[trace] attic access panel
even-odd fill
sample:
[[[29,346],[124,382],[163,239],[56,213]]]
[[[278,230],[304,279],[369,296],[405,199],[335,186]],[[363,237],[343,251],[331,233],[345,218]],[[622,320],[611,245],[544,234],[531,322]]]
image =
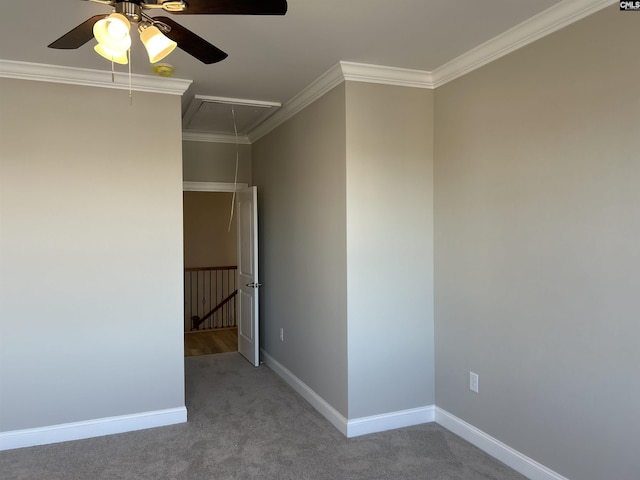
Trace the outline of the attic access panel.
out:
[[[245,136],[279,108],[282,104],[274,102],[196,95],[189,106],[183,118],[183,130],[222,135],[235,135],[234,126],[234,116],[239,136]]]

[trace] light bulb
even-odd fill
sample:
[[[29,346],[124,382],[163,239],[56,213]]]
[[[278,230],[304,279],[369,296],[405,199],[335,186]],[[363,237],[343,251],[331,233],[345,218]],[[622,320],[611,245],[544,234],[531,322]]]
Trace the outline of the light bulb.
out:
[[[107,24],[107,31],[110,36],[115,39],[120,39],[125,37],[129,33],[129,28],[121,21],[117,20],[115,21],[109,21]]]
[[[123,14],[114,13],[100,20],[95,23],[93,29],[94,36],[99,43],[104,45],[112,50],[127,50],[131,45],[131,38],[129,34],[130,22]]]

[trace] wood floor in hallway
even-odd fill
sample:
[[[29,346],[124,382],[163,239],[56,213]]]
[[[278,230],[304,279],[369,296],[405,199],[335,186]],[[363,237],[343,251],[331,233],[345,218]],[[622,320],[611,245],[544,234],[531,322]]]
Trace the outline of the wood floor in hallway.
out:
[[[230,352],[234,352],[238,350],[238,342],[237,327],[231,328],[224,328],[212,330],[188,332],[184,333],[184,348],[186,357]]]

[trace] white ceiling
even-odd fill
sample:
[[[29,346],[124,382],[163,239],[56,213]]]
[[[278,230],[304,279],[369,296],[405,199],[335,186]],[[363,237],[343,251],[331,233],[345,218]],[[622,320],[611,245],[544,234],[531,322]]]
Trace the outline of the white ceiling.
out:
[[[177,48],[165,61],[175,67],[175,78],[192,79],[193,83],[183,98],[185,112],[195,95],[240,98],[285,104],[322,74],[341,61],[432,71],[554,5],[561,3],[593,4],[595,0],[455,0],[290,0],[286,16],[228,16],[180,15],[172,18],[229,54],[227,60],[207,66]],[[77,50],[53,50],[45,46],[91,16],[111,12],[108,6],[80,0],[8,0],[2,2],[0,22],[0,59],[110,71],[112,64],[95,54],[92,41]],[[132,71],[137,74],[152,74],[143,46],[135,37],[132,49]],[[115,65],[118,70],[126,72],[127,66]]]

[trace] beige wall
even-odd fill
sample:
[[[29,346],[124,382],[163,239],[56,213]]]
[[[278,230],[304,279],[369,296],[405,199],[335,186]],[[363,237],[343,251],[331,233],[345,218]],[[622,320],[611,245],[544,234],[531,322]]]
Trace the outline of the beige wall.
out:
[[[432,405],[434,401],[433,280],[433,91],[425,89],[346,82],[347,179],[346,186],[347,231],[349,418],[359,418]]]
[[[436,90],[435,144],[436,360],[436,404],[570,479],[637,479],[640,468],[636,434],[640,422],[638,370],[640,363],[639,283],[640,193],[640,102],[636,86],[640,84],[640,65],[633,47],[640,44],[638,17],[617,10],[617,4]],[[469,392],[469,370],[480,374],[480,394]]]
[[[260,246],[261,270],[265,288],[261,291],[263,348],[348,420],[431,405],[434,401],[432,197],[433,147],[433,94],[430,90],[346,82],[335,88],[253,146],[253,179],[259,190]],[[279,328],[284,328],[285,343],[279,340]]]
[[[184,407],[184,370],[182,328],[182,214],[180,97],[134,92],[133,105],[124,91],[0,78],[0,356],[0,432]],[[148,118],[164,119],[148,127]]]
[[[238,182],[251,184],[251,145],[241,144],[237,146],[233,143],[222,143],[182,141],[183,157],[183,181],[233,183],[235,176],[236,158],[238,158]]]
[[[265,285],[260,291],[261,346],[274,358],[310,387],[345,417],[347,413],[346,231],[345,164],[345,87],[341,84],[253,145],[253,182],[258,188],[258,196],[261,282]],[[279,328],[284,328],[285,343],[279,340]]]
[[[233,193],[223,192],[184,192],[184,262],[186,267],[225,266],[237,265],[237,228],[234,214],[229,231],[229,223]]]

